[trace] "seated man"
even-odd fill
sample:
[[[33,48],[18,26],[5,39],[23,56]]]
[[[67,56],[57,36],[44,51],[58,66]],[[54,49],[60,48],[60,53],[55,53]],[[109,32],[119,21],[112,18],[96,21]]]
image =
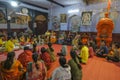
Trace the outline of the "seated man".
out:
[[[28,48],[30,47],[24,47],[24,52],[22,53],[18,56],[18,60],[22,63],[23,66],[26,70],[28,62],[31,62],[32,60],[32,51]]]
[[[67,45],[71,45],[72,41],[72,36],[68,36],[65,40],[65,41]]]
[[[107,60],[111,60],[115,62],[119,62],[120,60],[119,55],[120,57],[119,46],[118,44],[113,44],[112,47],[112,49],[109,53],[106,58]]]
[[[80,62],[86,64],[88,60],[89,56],[89,51],[88,47],[84,44],[83,43],[79,43],[80,49],[81,49],[80,52],[79,56]]]
[[[104,41],[101,41],[101,43],[100,50],[99,48],[96,52],[96,55],[100,57],[106,57],[108,53],[108,47],[106,46]]]

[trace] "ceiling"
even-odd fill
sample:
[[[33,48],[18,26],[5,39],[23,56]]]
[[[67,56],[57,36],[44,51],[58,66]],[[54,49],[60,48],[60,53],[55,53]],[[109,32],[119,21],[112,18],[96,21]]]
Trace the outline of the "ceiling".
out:
[[[107,0],[20,0],[18,1],[24,2],[30,4],[39,6],[45,8],[50,9],[48,8],[59,6],[64,7],[76,4],[84,4],[88,5],[100,3],[109,1]],[[110,0],[113,1],[118,1],[116,0]]]
[[[30,4],[28,3],[35,5],[49,9],[49,8],[59,6],[64,7],[76,4],[82,3],[83,5],[83,1],[81,0],[18,0],[24,3]]]
[[[84,4],[88,5],[100,3],[109,1],[107,0],[17,0],[20,1],[22,3],[34,6],[35,7],[41,8],[47,10],[52,7],[54,7],[59,6],[64,7],[77,4]],[[0,0],[1,1],[12,1],[10,0]],[[119,1],[117,0],[110,0],[113,1]]]

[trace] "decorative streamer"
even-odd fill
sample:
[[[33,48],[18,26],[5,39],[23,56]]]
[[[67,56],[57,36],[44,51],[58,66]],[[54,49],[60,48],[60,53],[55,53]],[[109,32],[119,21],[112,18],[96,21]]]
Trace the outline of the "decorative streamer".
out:
[[[111,0],[108,0],[107,10],[109,11],[111,6]]]

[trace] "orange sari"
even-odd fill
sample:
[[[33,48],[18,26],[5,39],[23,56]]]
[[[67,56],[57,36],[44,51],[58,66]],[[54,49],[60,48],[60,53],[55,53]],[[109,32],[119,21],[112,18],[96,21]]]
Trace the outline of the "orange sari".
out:
[[[14,63],[12,65],[10,70],[8,70],[4,69],[3,64],[4,66],[4,62],[3,61],[0,65],[0,80],[20,80],[21,75],[23,74],[22,71],[18,70],[20,69],[24,68],[23,67],[21,63],[17,60],[14,60]]]

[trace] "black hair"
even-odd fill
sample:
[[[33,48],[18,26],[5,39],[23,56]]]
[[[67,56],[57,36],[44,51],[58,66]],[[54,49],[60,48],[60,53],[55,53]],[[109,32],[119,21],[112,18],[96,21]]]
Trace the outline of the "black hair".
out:
[[[83,44],[80,40],[78,44],[79,45],[83,45]]]
[[[73,50],[71,50],[70,55],[74,61],[77,65],[79,69],[82,69],[81,65],[77,62],[76,58],[77,58],[76,52]]]
[[[7,40],[9,40],[13,37],[9,36],[8,35]]]
[[[37,44],[35,42],[33,45],[33,53],[37,52],[36,51]]]
[[[90,41],[89,46],[92,47],[93,47],[93,45]]]
[[[120,46],[116,43],[115,46],[118,50]]]
[[[45,47],[42,47],[41,49],[41,53],[45,53],[46,51]]]
[[[79,49],[81,49],[83,45],[83,43],[81,41],[77,44],[79,45]]]
[[[30,50],[28,46],[26,46],[25,45],[24,50]]]
[[[101,42],[103,42],[106,46],[106,41],[105,40],[101,40]]]
[[[15,52],[10,52],[7,54],[7,58],[5,62],[4,63],[4,69],[5,69],[9,70],[11,67],[13,63],[15,55]]]
[[[52,43],[48,43],[48,46],[51,47],[52,45]]]
[[[66,58],[64,57],[60,57],[59,60],[60,65],[64,68],[69,66],[66,65]]]
[[[48,43],[48,47],[51,49],[49,50],[53,52],[54,50],[52,47],[52,43]]]
[[[39,65],[37,64],[38,58],[38,53],[37,55],[36,53],[32,55],[32,58],[35,63],[36,70],[37,69],[39,69]]]

